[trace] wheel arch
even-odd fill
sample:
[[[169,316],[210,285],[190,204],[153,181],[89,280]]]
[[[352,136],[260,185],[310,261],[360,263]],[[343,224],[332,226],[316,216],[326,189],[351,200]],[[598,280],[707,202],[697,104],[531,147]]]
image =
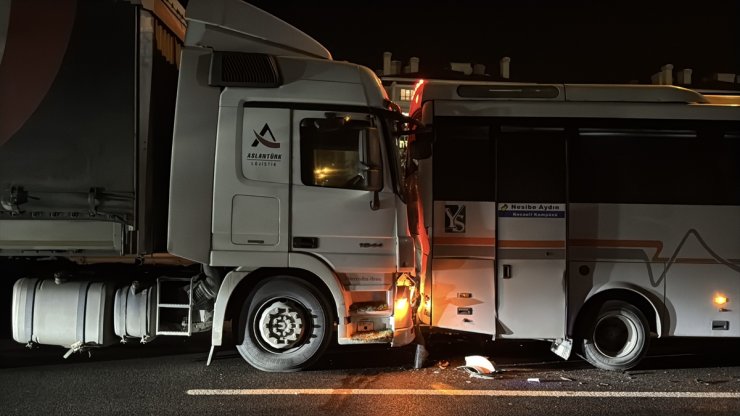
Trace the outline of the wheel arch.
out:
[[[281,268],[264,267],[249,271],[238,269],[227,274],[219,290],[214,307],[214,311],[212,335],[212,346],[219,346],[223,344],[223,332],[225,321],[239,317],[243,303],[258,283],[273,276],[286,275],[296,277],[309,282],[326,297],[335,311],[335,316],[339,334],[345,329],[345,319],[347,308],[347,295],[343,289],[338,277],[327,265],[312,256],[300,253],[289,253],[289,267]],[[242,336],[241,330],[233,333],[235,342],[239,343]]]
[[[575,319],[569,331],[573,335],[578,335],[583,331],[584,327],[588,322],[589,317],[592,317],[605,302],[613,300],[618,300],[626,302],[638,308],[644,315],[647,319],[650,326],[650,331],[655,333],[659,337],[664,336],[663,329],[667,327],[664,322],[666,314],[663,302],[655,295],[639,287],[629,284],[614,284],[604,286],[594,291],[586,297],[586,299],[578,311]]]

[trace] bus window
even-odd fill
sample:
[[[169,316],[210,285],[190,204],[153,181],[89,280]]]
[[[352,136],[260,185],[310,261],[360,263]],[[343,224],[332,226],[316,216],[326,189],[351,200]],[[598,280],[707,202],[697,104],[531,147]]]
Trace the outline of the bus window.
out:
[[[497,135],[498,168],[497,173],[498,181],[497,200],[501,202],[566,202],[565,128],[558,128],[501,126],[500,131]]]
[[[495,162],[494,148],[490,136],[490,127],[486,124],[477,124],[448,122],[440,118],[435,123],[435,132],[434,153],[433,194],[435,200],[494,201],[494,184]]]
[[[740,205],[740,141],[729,135],[700,130],[638,129],[608,129],[580,128],[569,144],[570,192],[572,202],[603,203],[715,205]]]

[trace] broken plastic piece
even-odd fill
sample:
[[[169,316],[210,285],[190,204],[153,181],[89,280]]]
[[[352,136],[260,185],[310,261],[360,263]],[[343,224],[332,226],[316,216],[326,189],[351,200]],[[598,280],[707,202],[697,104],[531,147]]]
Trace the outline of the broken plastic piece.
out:
[[[572,350],[573,343],[572,339],[556,339],[551,345],[551,351],[562,358],[566,360],[569,358]]]
[[[482,356],[475,355],[465,357],[465,367],[469,367],[474,369],[476,373],[481,374],[488,374],[498,372],[498,370],[494,367],[494,363],[487,358]]]
[[[489,379],[493,379],[496,377],[492,374],[473,374],[475,373],[471,374],[470,375],[471,378]]]
[[[64,354],[63,358],[66,359],[74,353],[77,352],[82,351],[83,347],[83,342],[81,341],[77,341],[71,345],[69,350]]]
[[[491,379],[493,376],[492,374],[500,372],[494,366],[493,362],[482,356],[467,356],[465,359],[465,366],[460,366],[459,368],[469,373],[470,377]]]

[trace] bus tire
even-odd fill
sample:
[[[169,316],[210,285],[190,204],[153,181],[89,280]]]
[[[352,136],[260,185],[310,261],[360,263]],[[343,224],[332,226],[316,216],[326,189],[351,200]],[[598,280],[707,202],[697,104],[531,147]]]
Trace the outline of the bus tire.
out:
[[[582,343],[583,356],[589,363],[598,368],[614,371],[623,371],[635,367],[645,355],[649,346],[650,337],[649,324],[645,316],[637,307],[622,301],[607,301],[599,310],[598,314],[587,326]]]
[[[240,322],[243,338],[237,349],[246,362],[260,370],[268,372],[291,372],[303,370],[316,362],[329,344],[333,327],[333,318],[329,303],[321,292],[307,281],[291,276],[278,276],[263,280],[253,289],[243,305]]]

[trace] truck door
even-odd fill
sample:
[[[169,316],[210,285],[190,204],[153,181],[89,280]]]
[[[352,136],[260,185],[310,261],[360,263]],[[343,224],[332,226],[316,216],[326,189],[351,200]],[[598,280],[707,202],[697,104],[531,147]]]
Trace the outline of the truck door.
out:
[[[566,328],[566,283],[565,279],[566,257],[566,158],[565,133],[563,129],[536,128],[503,124],[493,127],[496,139],[497,169],[496,176],[497,226],[496,239],[497,289],[499,336],[505,338],[555,339],[564,337]]]
[[[374,126],[382,136],[380,125],[374,116],[367,114],[296,110],[293,114],[293,134],[294,138],[291,215],[291,250],[314,253],[338,272],[352,274],[347,278],[361,285],[389,282],[387,274],[396,270],[396,209],[392,183],[386,166],[370,166],[367,131],[362,125]],[[380,169],[384,186],[376,193],[370,189],[371,169]],[[356,122],[342,125],[341,119]],[[386,143],[380,143],[384,153]]]

